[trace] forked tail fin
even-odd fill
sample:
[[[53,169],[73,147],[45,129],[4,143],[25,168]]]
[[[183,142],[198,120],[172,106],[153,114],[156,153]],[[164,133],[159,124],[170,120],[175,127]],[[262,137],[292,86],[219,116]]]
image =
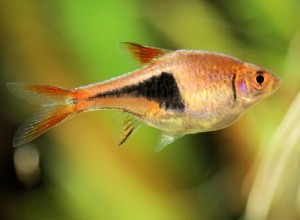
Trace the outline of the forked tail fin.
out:
[[[7,85],[10,91],[14,93],[15,95],[32,103],[40,105],[41,109],[37,112],[30,118],[25,121],[22,126],[18,128],[13,139],[13,146],[16,147],[24,144],[34,139],[49,129],[57,125],[71,116],[77,113],[76,110],[76,106],[77,100],[73,91],[65,89],[50,86],[38,85],[34,85],[19,83],[9,83]]]

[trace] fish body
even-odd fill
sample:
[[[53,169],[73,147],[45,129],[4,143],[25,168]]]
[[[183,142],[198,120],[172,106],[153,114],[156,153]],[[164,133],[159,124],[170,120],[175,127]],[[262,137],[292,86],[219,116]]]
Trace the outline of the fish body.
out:
[[[124,142],[142,122],[150,126],[156,127],[162,131],[162,136],[157,146],[158,150],[180,137],[186,134],[216,130],[224,128],[234,122],[245,111],[259,100],[273,93],[280,86],[280,79],[268,70],[255,65],[246,63],[230,56],[212,52],[191,50],[177,50],[173,51],[144,46],[131,43],[125,43],[125,48],[146,66],[139,69],[103,82],[69,90],[48,86],[21,84],[9,84],[9,87],[16,95],[43,106],[42,111],[27,121],[18,130],[14,138],[13,145],[18,146],[30,141],[67,118],[81,112],[105,109],[121,109],[134,117],[124,122],[124,130],[120,143]]]

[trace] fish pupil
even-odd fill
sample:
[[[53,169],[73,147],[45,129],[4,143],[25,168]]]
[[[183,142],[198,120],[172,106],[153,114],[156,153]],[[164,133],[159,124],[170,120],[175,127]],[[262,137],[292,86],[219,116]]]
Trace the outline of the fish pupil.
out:
[[[260,84],[262,84],[264,81],[264,76],[263,75],[260,75],[256,76],[256,82]]]

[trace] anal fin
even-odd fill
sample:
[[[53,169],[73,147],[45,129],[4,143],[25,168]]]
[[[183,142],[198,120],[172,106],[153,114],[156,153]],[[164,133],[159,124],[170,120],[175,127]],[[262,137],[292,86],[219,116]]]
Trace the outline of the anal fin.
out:
[[[137,119],[133,117],[131,117],[127,119],[124,122],[123,126],[124,126],[122,135],[119,143],[118,146],[122,145],[128,138],[131,134],[133,134],[136,129],[140,126],[140,121]]]

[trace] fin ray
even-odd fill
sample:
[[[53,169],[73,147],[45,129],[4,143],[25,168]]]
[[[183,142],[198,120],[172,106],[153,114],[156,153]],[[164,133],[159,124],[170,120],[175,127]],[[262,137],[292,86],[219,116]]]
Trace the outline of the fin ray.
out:
[[[37,112],[32,116],[26,120],[25,121],[18,129],[15,134],[13,140],[13,146],[16,147],[24,144],[31,141],[32,140],[39,136],[46,131],[62,122],[71,116],[75,113],[72,106],[67,106],[61,105],[59,106],[43,107]]]
[[[133,117],[129,117],[129,118],[125,120],[123,126],[124,126],[122,135],[119,143],[118,146],[122,145],[128,138],[128,137],[134,133],[134,131],[138,129],[140,125],[140,121],[137,118]]]
[[[21,99],[25,100],[33,104],[44,106],[61,104],[65,104],[66,101],[68,97],[71,98],[73,93],[69,90],[57,87],[50,86],[44,85],[36,85],[20,83],[8,83],[7,86],[10,91],[14,94]]]
[[[76,108],[76,103],[73,91],[56,87],[47,86],[39,85],[34,85],[19,83],[10,83],[6,85],[15,95],[32,103],[37,104],[42,106],[41,109],[23,123],[18,129],[13,139],[13,146],[16,147],[24,144],[34,139],[49,129],[57,125],[71,116],[77,113]]]

